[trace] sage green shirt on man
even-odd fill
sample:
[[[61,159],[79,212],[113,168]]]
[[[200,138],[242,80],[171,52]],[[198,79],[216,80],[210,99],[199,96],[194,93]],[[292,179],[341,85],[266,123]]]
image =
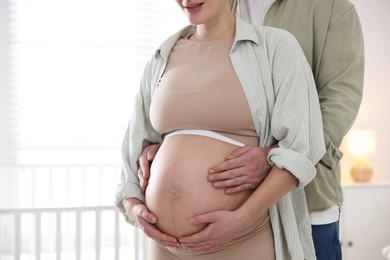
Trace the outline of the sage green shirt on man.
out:
[[[364,70],[364,51],[363,38],[360,21],[354,6],[347,0],[276,0],[267,13],[264,20],[264,25],[285,29],[293,34],[297,39],[301,46],[312,69],[318,92],[323,120],[324,134],[327,150],[325,155],[317,165],[317,174],[314,180],[305,187],[307,200],[310,211],[323,211],[336,204],[341,205],[343,199],[340,183],[340,161],[342,154],[339,148],[343,138],[352,126],[357,115],[362,97]],[[237,12],[238,0],[230,0],[234,12]]]

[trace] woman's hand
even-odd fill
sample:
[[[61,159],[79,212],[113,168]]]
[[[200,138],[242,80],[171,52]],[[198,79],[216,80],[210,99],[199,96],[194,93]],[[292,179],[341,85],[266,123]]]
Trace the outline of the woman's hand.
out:
[[[225,246],[240,234],[247,227],[243,218],[238,215],[236,211],[219,210],[200,215],[195,216],[190,219],[189,222],[194,225],[201,224],[209,224],[204,229],[197,233],[189,236],[183,237],[179,239],[181,245],[191,250],[196,251],[209,252],[217,250]]]
[[[143,204],[137,199],[128,199],[124,201],[124,205],[126,212],[131,219],[135,222],[137,226],[141,228],[146,235],[154,240],[158,243],[166,247],[178,247],[180,244],[176,238],[170,235],[166,234],[162,232],[156,228],[155,224],[157,220],[157,217],[148,211],[147,207]]]
[[[150,177],[150,169],[151,163],[155,157],[156,154],[161,145],[159,144],[152,144],[145,147],[138,161],[139,168],[138,173],[138,178],[139,178],[142,191],[145,192],[148,184],[148,181]]]
[[[256,189],[272,169],[267,159],[268,153],[271,148],[261,148],[253,146],[244,146],[246,147],[239,148],[227,157],[225,161],[209,168],[208,180],[212,183],[215,188],[220,189],[225,189],[226,194],[232,194],[246,190]]]

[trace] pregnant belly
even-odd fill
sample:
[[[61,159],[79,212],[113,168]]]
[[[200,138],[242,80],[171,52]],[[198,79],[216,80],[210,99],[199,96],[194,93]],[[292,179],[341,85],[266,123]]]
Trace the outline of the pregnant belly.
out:
[[[202,214],[212,211],[219,210],[233,210],[238,208],[249,196],[251,192],[243,192],[232,195],[226,195],[223,189],[215,189],[207,179],[207,172],[209,167],[223,161],[225,157],[238,147],[228,143],[206,137],[191,135],[177,135],[165,139],[156,156],[151,167],[151,175],[146,192],[146,204],[149,210],[157,216],[156,226],[163,232],[174,236],[178,238],[183,236],[192,234],[197,232],[204,228],[207,224],[199,225],[193,225],[189,224],[188,220],[195,215]]]

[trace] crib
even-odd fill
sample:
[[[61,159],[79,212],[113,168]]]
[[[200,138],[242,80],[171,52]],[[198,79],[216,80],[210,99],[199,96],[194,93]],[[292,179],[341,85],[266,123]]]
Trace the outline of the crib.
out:
[[[115,184],[119,179],[120,166],[115,165],[0,165],[0,260],[42,260],[65,259],[86,260],[95,259],[112,260],[127,259],[142,260],[147,259],[146,243],[147,239],[140,230],[126,223],[116,208],[108,202],[113,200]]]

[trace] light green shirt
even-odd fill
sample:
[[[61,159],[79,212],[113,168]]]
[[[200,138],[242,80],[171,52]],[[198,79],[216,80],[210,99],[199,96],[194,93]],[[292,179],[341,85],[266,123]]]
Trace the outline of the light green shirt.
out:
[[[274,234],[276,255],[277,259],[289,260],[315,259],[314,248],[311,236],[311,230],[305,195],[303,187],[313,179],[316,173],[315,165],[325,153],[322,121],[318,98],[312,73],[299,44],[291,34],[283,30],[266,27],[256,27],[236,18],[236,34],[230,54],[230,59],[248,100],[255,127],[260,140],[260,147],[269,147],[276,139],[280,147],[271,150],[269,157],[270,162],[281,168],[289,170],[299,181],[300,185],[284,197],[270,209],[270,216]],[[137,198],[144,202],[144,195],[141,190],[137,174],[137,161],[144,147],[151,143],[162,143],[162,136],[150,125],[149,110],[153,94],[166,65],[171,49],[179,38],[194,32],[195,27],[189,26],[171,37],[162,44],[147,65],[141,82],[141,86],[135,100],[132,114],[122,147],[123,159],[122,183],[117,186],[116,206],[124,213],[122,201],[127,198]],[[124,214],[126,220],[132,221]]]

